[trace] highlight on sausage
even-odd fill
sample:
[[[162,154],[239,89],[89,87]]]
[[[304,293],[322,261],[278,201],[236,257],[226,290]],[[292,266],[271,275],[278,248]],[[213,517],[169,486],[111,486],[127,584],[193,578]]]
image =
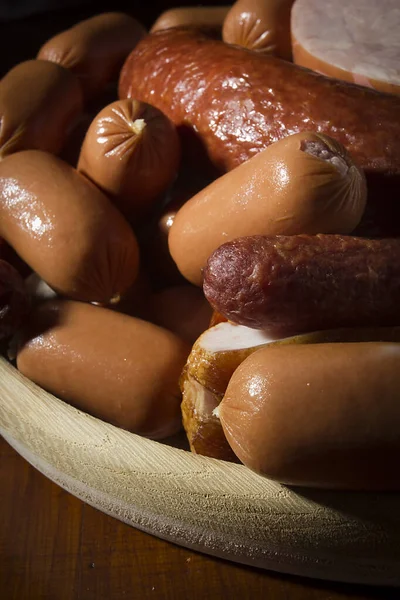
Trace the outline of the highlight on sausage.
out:
[[[238,457],[248,467],[272,479],[291,485],[358,490],[400,490],[398,464],[400,456],[400,404],[398,400],[400,381],[400,344],[387,342],[360,342],[356,343],[281,345],[261,349],[248,357],[233,374],[223,399],[217,410],[227,440]]]
[[[365,172],[369,189],[368,204],[374,207],[374,220],[380,223],[385,231],[397,235],[400,230],[400,209],[398,199],[400,182],[400,98],[346,82],[328,78],[283,60],[226,44],[199,32],[172,29],[153,33],[141,41],[126,61],[120,75],[119,88],[120,98],[132,97],[151,103],[165,113],[187,139],[189,133],[200,143],[203,153],[222,172],[238,166],[271,144],[290,134],[311,130],[328,135],[343,144],[355,161]],[[185,149],[186,155],[193,146],[192,139]],[[186,58],[190,56],[190,69],[185,69]],[[200,165],[199,150],[194,163]],[[379,123],[379,127],[373,127],[372,123]]]
[[[400,173],[400,98],[344,82],[330,79],[277,58],[256,53],[215,40],[200,32],[172,29],[155,33],[143,39],[129,56],[121,72],[119,84],[120,99],[132,97],[151,103],[169,116],[176,125],[189,127],[199,135],[212,161],[223,171],[239,165],[270,144],[290,134],[305,131],[316,131],[330,136],[342,143],[360,167],[370,173]],[[191,69],[186,71],[176,67],[183,63],[190,56]],[[371,123],[379,123],[379,128],[372,127]]]
[[[137,241],[132,230],[124,218],[100,190],[66,163],[51,154],[36,150],[30,150],[11,155],[0,162],[0,234],[46,283],[58,293],[79,300],[106,304],[118,300],[134,281],[137,275],[139,261]]]
[[[169,187],[177,173],[180,161],[180,142],[174,126],[170,120],[157,109],[148,104],[129,99],[114,102],[104,108],[95,118],[89,127],[82,145],[77,168],[107,194],[112,201],[131,223],[136,223],[149,212],[155,203],[160,200],[159,196]]]
[[[367,192],[364,174],[355,164],[342,145],[327,136],[310,132],[305,132],[289,136],[273,144],[252,158],[213,182],[184,204],[175,217],[168,238],[170,252],[180,271],[188,280],[196,285],[201,285],[205,266],[211,253],[224,243],[246,235],[288,235],[304,233],[349,233],[359,224],[365,208]]]
[[[161,14],[151,26],[150,33],[175,27],[197,27],[211,29],[221,33],[224,19],[230,9],[226,6],[191,6],[189,7],[181,7],[169,9]]]
[[[236,0],[226,17],[223,26],[223,40],[227,43],[238,45],[254,51],[275,55],[283,59],[290,60],[291,54],[290,14],[294,0]]]
[[[46,60],[60,64],[74,72],[80,81],[86,100],[91,100],[103,90],[108,83],[118,78],[119,71],[124,61],[140,39],[146,35],[146,30],[135,18],[123,13],[111,12],[97,15],[78,23],[69,29],[58,34],[46,42],[40,49],[37,58]]]

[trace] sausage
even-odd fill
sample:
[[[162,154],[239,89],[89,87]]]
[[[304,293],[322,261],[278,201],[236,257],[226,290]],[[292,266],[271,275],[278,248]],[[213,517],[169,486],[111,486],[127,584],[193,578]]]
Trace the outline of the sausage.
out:
[[[172,224],[168,240],[170,252],[180,271],[194,285],[202,285],[202,272],[211,253],[224,243],[243,236],[310,233],[350,233],[360,221],[365,208],[367,192],[364,174],[353,162],[343,146],[327,136],[310,132],[305,132],[289,136],[273,144],[235,169],[221,177],[202,190],[179,210]]]
[[[345,0],[327,0],[322,4],[317,0],[297,0],[294,5],[291,17],[291,26],[294,62],[329,76],[363,85],[374,89],[393,94],[400,94],[400,50],[398,42],[398,33],[400,28],[399,5],[398,0],[387,0],[383,3],[372,0],[365,0],[356,3]]]
[[[62,148],[70,130],[82,112],[83,104],[82,92],[79,83],[74,74],[60,66],[44,60],[30,60],[19,64],[9,71],[0,82],[0,159],[9,154],[26,149],[38,149],[58,154]]]
[[[400,385],[400,344],[384,342],[349,343],[276,346],[258,350],[243,362],[232,376],[221,404],[217,410],[228,442],[241,461],[250,468],[272,479],[291,485],[358,490],[400,490],[400,480],[398,467],[400,456],[400,404],[398,400]]]
[[[60,64],[74,72],[80,81],[86,100],[90,100],[104,89],[109,82],[118,77],[119,71],[124,61],[140,39],[146,34],[145,28],[134,18],[126,14],[115,12],[100,14],[80,22],[69,29],[58,34],[46,42],[40,49],[37,58],[46,60]]]
[[[169,9],[161,14],[154,23],[149,33],[180,26],[208,28],[214,29],[219,32],[221,32],[224,19],[230,8],[226,6],[193,6],[189,7],[182,7]]]
[[[331,136],[343,144],[362,169],[374,172],[400,172],[400,99],[391,95],[380,94],[372,90],[327,78],[276,58],[233,47],[208,37],[204,33],[182,30],[166,30],[151,35],[142,40],[128,58],[121,72],[119,91],[121,98],[134,97],[151,103],[167,114],[176,124],[197,129],[211,157],[221,169],[232,169],[268,145],[291,133],[314,130]],[[184,73],[176,66],[190,56],[190,67]],[[371,123],[379,123],[379,128],[371,127]]]
[[[78,170],[90,179],[110,197],[113,202],[131,223],[136,223],[147,214],[163,192],[169,187],[176,175],[180,161],[180,144],[178,135],[172,122],[160,111],[148,104],[129,99],[112,103],[104,108],[91,123],[84,139],[78,162]]]
[[[223,39],[226,43],[235,44],[256,51],[272,54],[287,60],[291,60],[290,13],[294,0],[237,0],[232,7],[226,17],[223,26]]]
[[[135,280],[138,270],[138,246],[133,232],[126,221],[100,190],[60,159],[50,154],[36,150],[28,150],[10,156],[0,162],[0,234],[46,283],[57,292],[75,299],[105,303],[115,301]]]
[[[313,130],[330,136],[343,144],[366,174],[369,190],[369,202],[377,205],[377,213],[389,229],[398,229],[400,210],[398,199],[400,184],[400,98],[349,83],[330,79],[277,58],[253,52],[212,39],[203,33],[183,30],[166,30],[151,35],[142,40],[128,58],[121,72],[119,87],[120,98],[133,97],[151,103],[167,114],[181,130],[189,130],[200,139],[212,162],[222,171],[234,168],[272,143],[292,133]]]
[[[192,452],[225,460],[232,460],[232,456],[236,458],[225,437],[220,421],[214,413],[223,398],[232,375],[244,360],[262,347],[271,347],[277,344],[309,344],[322,343],[387,341],[400,342],[400,327],[368,328],[347,328],[314,332],[278,339],[271,338],[263,331],[233,324],[221,322],[206,331],[198,338],[193,346],[181,377],[182,402],[181,406],[183,423]]]
[[[0,259],[0,340],[13,334],[21,324],[28,312],[29,306],[29,298],[22,278],[18,272],[14,267],[4,260]]]
[[[166,288],[154,294],[150,300],[150,305],[153,316],[150,320],[156,324],[161,326],[171,331],[192,345],[201,334],[208,328],[212,315],[212,311],[201,290],[193,286],[185,284]]]
[[[295,235],[291,236],[251,236],[238,239],[221,246],[210,256],[204,275],[204,293],[213,308],[234,322],[251,327],[264,329],[278,338],[302,332],[348,327],[400,325],[400,239],[383,239],[379,240],[337,235]]]
[[[158,439],[174,434],[181,428],[179,375],[190,349],[185,343],[168,331],[144,321],[103,308],[72,301],[54,300],[43,304],[34,311],[28,324],[22,334],[23,341],[17,353],[17,368],[27,377],[45,389],[80,409],[113,424],[143,436]]]

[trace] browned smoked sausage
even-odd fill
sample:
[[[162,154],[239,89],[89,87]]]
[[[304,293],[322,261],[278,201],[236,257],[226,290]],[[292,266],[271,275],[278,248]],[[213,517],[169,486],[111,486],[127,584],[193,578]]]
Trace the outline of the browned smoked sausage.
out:
[[[252,236],[240,238],[219,247],[210,257],[204,275],[204,293],[214,309],[236,323],[266,330],[278,337],[303,332],[344,327],[400,325],[400,239],[376,240],[338,235],[295,235],[291,236]]]
[[[398,204],[400,184],[400,98],[348,83],[329,78],[279,59],[225,44],[202,33],[182,29],[161,31],[142,40],[128,58],[121,73],[119,89],[120,98],[133,97],[151,103],[164,112],[180,127],[196,131],[214,164],[222,170],[232,169],[272,143],[292,133],[311,130],[329,135],[341,142],[352,155],[357,164],[366,171],[371,198],[385,205]]]
[[[208,38],[205,34],[186,30],[166,30],[148,36],[141,41],[125,63],[121,76],[119,89],[121,97],[138,97],[157,106],[179,125],[185,124],[197,128],[213,160],[223,169],[233,168],[266,146],[291,133],[313,130],[327,134],[342,142],[361,167],[370,171],[400,172],[400,99],[359,86],[331,79],[273,57],[261,55]]]

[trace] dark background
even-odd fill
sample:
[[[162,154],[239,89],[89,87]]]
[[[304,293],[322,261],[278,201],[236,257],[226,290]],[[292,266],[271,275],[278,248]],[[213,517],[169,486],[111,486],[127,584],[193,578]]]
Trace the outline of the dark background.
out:
[[[13,66],[24,60],[34,58],[42,44],[48,39],[57,33],[72,26],[79,21],[102,12],[115,11],[121,11],[130,14],[142,22],[145,26],[149,27],[163,11],[180,6],[204,6],[227,5],[233,4],[233,0],[204,0],[200,3],[193,0],[129,0],[99,0],[95,2],[88,0],[0,0],[0,78]]]

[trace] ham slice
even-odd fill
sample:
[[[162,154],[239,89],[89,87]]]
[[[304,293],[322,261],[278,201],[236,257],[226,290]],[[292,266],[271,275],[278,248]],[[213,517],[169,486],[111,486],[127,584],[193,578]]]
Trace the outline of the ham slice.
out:
[[[400,94],[400,0],[351,0],[296,0],[293,6],[291,16],[291,26],[293,59],[295,63],[328,76],[348,81],[393,94]]]

